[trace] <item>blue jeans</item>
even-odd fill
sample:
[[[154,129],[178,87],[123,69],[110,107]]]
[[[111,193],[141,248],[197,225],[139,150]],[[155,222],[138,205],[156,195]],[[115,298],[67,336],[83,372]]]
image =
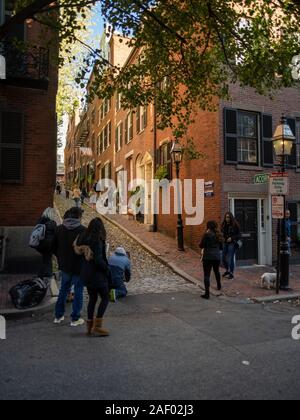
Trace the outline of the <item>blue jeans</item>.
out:
[[[236,249],[234,244],[228,244],[228,243],[224,245],[223,256],[223,264],[226,270],[227,271],[228,271],[232,274],[234,274],[235,268],[235,259]]]
[[[62,272],[62,278],[60,291],[58,299],[56,306],[55,314],[57,319],[62,318],[65,314],[65,308],[67,299],[70,292],[74,285],[74,292],[73,311],[71,317],[73,321],[78,321],[81,317],[81,313],[83,306],[83,299],[84,285],[80,277]]]
[[[124,298],[126,297],[128,293],[126,287],[119,287],[121,288],[115,289],[116,293],[117,300],[118,299]]]

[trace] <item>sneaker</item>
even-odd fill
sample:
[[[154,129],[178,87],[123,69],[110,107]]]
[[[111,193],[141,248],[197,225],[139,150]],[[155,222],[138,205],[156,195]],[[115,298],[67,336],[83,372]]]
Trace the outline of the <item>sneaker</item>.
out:
[[[76,321],[72,321],[71,323],[71,327],[76,327],[81,326],[85,324],[85,321],[82,319],[80,319]]]
[[[64,315],[63,317],[59,318],[55,318],[54,323],[54,324],[58,325],[62,323],[65,319]]]
[[[233,280],[234,279],[234,275],[232,274],[231,273],[228,277],[229,280]]]
[[[113,288],[110,292],[110,297],[109,295],[110,302],[116,303],[117,299],[116,294],[116,290],[114,289]]]
[[[223,278],[228,277],[230,274],[231,273],[227,271],[223,274]]]

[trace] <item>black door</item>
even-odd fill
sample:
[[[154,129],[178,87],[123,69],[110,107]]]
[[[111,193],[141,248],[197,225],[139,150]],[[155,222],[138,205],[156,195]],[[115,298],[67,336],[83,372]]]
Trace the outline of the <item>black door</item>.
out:
[[[243,246],[238,252],[237,257],[238,260],[247,261],[257,263],[258,259],[258,200],[235,200],[235,215],[240,225],[241,229],[242,236]]]

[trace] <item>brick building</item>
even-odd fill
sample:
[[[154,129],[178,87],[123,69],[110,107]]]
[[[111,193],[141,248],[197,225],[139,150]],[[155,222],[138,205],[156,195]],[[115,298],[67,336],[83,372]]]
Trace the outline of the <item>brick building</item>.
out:
[[[57,135],[56,112],[57,74],[57,68],[49,62],[50,52],[41,42],[42,27],[35,22],[27,22],[16,27],[13,33],[9,34],[1,46],[1,53],[6,59],[6,80],[0,80],[1,131],[0,136],[0,235],[8,236],[7,265],[17,267],[16,261],[22,261],[21,267],[25,269],[25,260],[29,261],[36,255],[28,250],[28,234],[45,208],[53,205],[53,194],[56,177],[56,155]],[[16,49],[14,39],[23,41],[30,46],[24,51]],[[1,20],[10,18],[11,12],[7,8]],[[48,32],[43,32],[44,40],[52,35]]]
[[[271,200],[267,185],[254,185],[254,175],[277,171],[271,139],[283,111],[288,116],[291,127],[297,137],[297,141],[290,162],[289,174],[292,181],[289,200],[293,223],[293,239],[295,244],[299,241],[300,231],[300,100],[298,88],[283,90],[274,101],[256,94],[250,89],[242,89],[237,86],[231,86],[232,100],[228,102],[220,101],[217,105],[218,111],[213,113],[200,111],[195,116],[195,123],[190,127],[188,136],[193,138],[197,149],[204,155],[200,160],[184,160],[181,166],[180,178],[193,180],[193,192],[195,198],[196,190],[195,181],[201,179],[208,183],[208,193],[204,200],[205,205],[204,222],[196,226],[185,226],[185,242],[197,250],[200,238],[205,230],[206,222],[211,219],[221,220],[229,209],[235,214],[241,224],[244,246],[238,257],[246,264],[272,264],[276,256],[275,224],[272,223],[271,210]],[[159,214],[156,220],[151,212],[154,198],[152,180],[160,166],[167,168],[168,178],[173,179],[175,175],[170,153],[173,139],[171,130],[160,131],[156,129],[155,107],[151,104],[132,111],[122,109],[121,95],[116,95],[107,105],[100,102],[89,105],[87,115],[100,113],[99,121],[87,130],[83,130],[85,136],[81,145],[91,147],[96,142],[93,151],[96,179],[111,177],[114,181],[118,181],[120,173],[126,169],[129,181],[135,178],[143,179],[148,188],[145,198],[145,207],[150,211],[143,217],[138,217],[139,221],[144,223],[151,230],[157,227],[159,231],[171,236],[176,236],[177,217],[174,213],[174,203],[171,208],[171,215]],[[135,61],[139,52],[133,49],[124,65],[129,65]],[[113,49],[110,48],[110,60],[114,59]],[[85,124],[85,116],[80,124]],[[67,165],[66,173],[71,172]],[[95,118],[88,117],[90,122]],[[184,222],[187,216],[184,212]]]

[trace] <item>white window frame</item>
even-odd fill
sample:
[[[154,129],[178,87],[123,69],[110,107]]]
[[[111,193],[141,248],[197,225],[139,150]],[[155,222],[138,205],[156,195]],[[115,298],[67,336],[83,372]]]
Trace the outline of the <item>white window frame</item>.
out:
[[[120,122],[117,126],[117,147],[116,152],[119,152],[121,149],[121,137],[122,133],[121,132],[122,122]]]

